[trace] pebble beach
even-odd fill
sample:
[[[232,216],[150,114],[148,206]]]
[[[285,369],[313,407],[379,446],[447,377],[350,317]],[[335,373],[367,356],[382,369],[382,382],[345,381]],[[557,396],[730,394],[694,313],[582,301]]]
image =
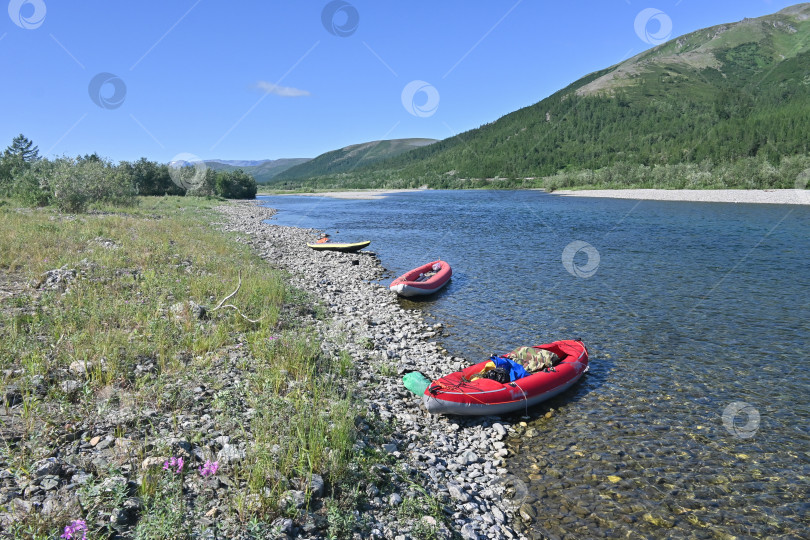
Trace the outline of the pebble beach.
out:
[[[564,196],[610,198],[646,200],[696,202],[732,203],[782,204],[797,205],[805,205],[810,204],[810,191],[802,189],[750,190],[677,190],[655,189],[619,189],[615,190],[555,190],[552,194]]]
[[[532,508],[521,500],[520,482],[507,472],[505,458],[509,455],[506,440],[526,427],[498,417],[471,418],[432,416],[422,407],[420,399],[404,388],[401,379],[406,372],[419,371],[431,379],[467,366],[466,360],[448,355],[435,341],[442,331],[441,323],[428,326],[418,312],[401,309],[395,295],[379,282],[386,274],[373,252],[346,253],[314,251],[304,245],[316,239],[319,231],[263,223],[276,212],[246,200],[218,208],[227,219],[223,229],[245,234],[248,242],[269,263],[289,272],[294,286],[312,293],[329,311],[329,320],[318,323],[322,349],[330,355],[342,350],[351,354],[360,375],[358,398],[366,404],[370,414],[397,427],[394,437],[380,449],[392,454],[418,481],[426,492],[445,502],[451,512],[452,529],[441,533],[448,538],[458,535],[464,538],[525,538],[519,531],[521,522],[531,523],[536,517]],[[409,538],[391,511],[397,497],[391,494],[386,501],[371,492],[368,516],[373,520],[372,538]],[[380,366],[387,366],[391,376],[380,376]],[[409,487],[403,484],[398,490],[404,493]],[[370,443],[362,440],[357,443],[362,446]]]

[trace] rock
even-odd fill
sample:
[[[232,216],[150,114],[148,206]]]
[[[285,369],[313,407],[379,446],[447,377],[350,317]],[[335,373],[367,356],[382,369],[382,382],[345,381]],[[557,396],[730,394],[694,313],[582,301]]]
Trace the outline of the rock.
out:
[[[382,445],[383,450],[390,454],[391,454],[397,451],[397,445],[393,443],[388,443]]]
[[[312,474],[310,480],[310,489],[313,496],[319,498],[323,497],[325,490],[325,483],[323,479],[320,475]]]
[[[306,495],[303,491],[297,490],[289,490],[283,494],[280,499],[280,505],[282,508],[287,507],[291,507],[297,509],[303,509],[306,505]]]
[[[145,470],[156,467],[162,467],[163,463],[164,463],[165,459],[155,456],[151,456],[144,459],[141,464],[141,469]]]
[[[536,509],[532,505],[525,503],[520,506],[519,513],[524,522],[528,523],[532,523],[536,519],[537,515]]]
[[[206,320],[208,313],[207,308],[191,300],[186,300],[175,304],[170,307],[169,310],[175,320],[183,322],[181,321]]]
[[[246,452],[235,445],[227,444],[217,453],[217,458],[221,465],[231,463],[235,463],[243,460]]]
[[[84,386],[81,382],[73,380],[65,380],[60,383],[60,388],[64,394],[73,394],[79,390]]]
[[[65,290],[67,286],[77,278],[77,271],[74,269],[68,269],[66,265],[61,268],[49,270],[42,274],[41,275],[39,281],[34,287],[38,289],[58,289]]]
[[[48,458],[35,462],[33,466],[34,477],[40,477],[48,475],[59,476],[62,472],[62,463],[56,458]]]
[[[33,508],[33,504],[20,498],[14,498],[11,502],[11,513],[17,521],[21,521],[25,519],[31,512]]]
[[[463,503],[469,501],[470,497],[461,487],[455,484],[450,484],[452,485],[448,485],[448,490],[452,498],[459,501]]]
[[[478,455],[474,451],[468,450],[462,454],[458,461],[460,463],[463,465],[469,465],[475,463],[477,463],[479,459]]]
[[[401,504],[403,500],[401,496],[397,493],[392,493],[389,497],[389,501],[388,501],[390,506],[397,506]]]
[[[5,389],[4,402],[5,407],[12,407],[19,404],[23,402],[23,397],[22,393],[17,385],[13,384],[9,384]]]
[[[466,540],[478,540],[479,536],[475,530],[472,524],[468,523],[463,525],[460,532],[462,537]]]
[[[271,523],[271,528],[279,533],[286,534],[292,533],[294,524],[292,520],[288,518],[278,518]]]
[[[128,513],[122,508],[115,508],[111,511],[110,520],[111,524],[116,525],[121,525],[126,523],[129,519]]]
[[[95,445],[96,450],[103,450],[108,448],[114,444],[115,438],[110,436],[107,436]]]
[[[57,488],[59,483],[58,479],[54,478],[44,478],[40,483],[41,488],[45,491],[51,491]]]

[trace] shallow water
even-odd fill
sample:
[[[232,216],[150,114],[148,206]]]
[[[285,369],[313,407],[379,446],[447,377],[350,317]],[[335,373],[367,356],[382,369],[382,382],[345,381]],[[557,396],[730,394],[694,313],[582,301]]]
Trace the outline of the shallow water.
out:
[[[452,265],[455,276],[443,292],[424,302],[403,301],[403,307],[423,309],[448,328],[440,342],[452,353],[478,362],[489,353],[559,339],[581,337],[591,350],[591,371],[578,385],[562,395],[529,411],[527,434],[511,443],[516,455],[509,463],[517,484],[516,502],[536,510],[535,531],[562,537],[726,537],[805,536],[809,519],[810,465],[808,348],[810,333],[810,208],[745,204],[664,202],[560,197],[534,191],[431,191],[393,195],[383,200],[351,201],[314,197],[261,197],[279,211],[273,223],[327,230],[336,241],[369,240],[392,277],[439,257]]]

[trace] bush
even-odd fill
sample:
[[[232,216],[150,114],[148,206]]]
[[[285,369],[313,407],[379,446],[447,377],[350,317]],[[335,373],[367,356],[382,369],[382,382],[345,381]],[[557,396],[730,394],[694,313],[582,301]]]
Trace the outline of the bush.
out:
[[[12,179],[10,193],[14,198],[18,199],[27,205],[34,206],[47,206],[51,200],[51,193],[49,187],[49,179],[54,165],[50,162],[43,160],[35,163],[29,168],[23,171]]]
[[[131,177],[124,171],[106,162],[93,160],[81,162],[68,158],[63,158],[56,161],[48,180],[48,186],[52,194],[53,202],[62,212],[79,213],[86,211],[88,204],[98,202],[111,204],[119,206],[131,206],[136,204],[136,190],[132,184]]]
[[[215,187],[215,194],[228,199],[251,199],[255,198],[257,191],[257,185],[254,178],[240,169],[227,172],[219,172],[216,174]]]

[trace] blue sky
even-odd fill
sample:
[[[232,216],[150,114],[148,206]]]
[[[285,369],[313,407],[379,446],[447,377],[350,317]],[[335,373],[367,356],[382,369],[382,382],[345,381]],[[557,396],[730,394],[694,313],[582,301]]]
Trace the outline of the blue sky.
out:
[[[445,138],[496,119],[516,109],[532,104],[585,75],[640,53],[660,41],[709,26],[772,13],[796,2],[773,0],[655,0],[543,1],[539,0],[443,1],[339,0],[331,1],[253,1],[175,0],[103,1],[9,0],[7,16],[0,12],[0,148],[21,132],[34,141],[46,157],[97,153],[114,161],[147,158],[165,163],[182,153],[208,158],[247,159],[309,157],[354,143],[380,139],[414,137]]]

